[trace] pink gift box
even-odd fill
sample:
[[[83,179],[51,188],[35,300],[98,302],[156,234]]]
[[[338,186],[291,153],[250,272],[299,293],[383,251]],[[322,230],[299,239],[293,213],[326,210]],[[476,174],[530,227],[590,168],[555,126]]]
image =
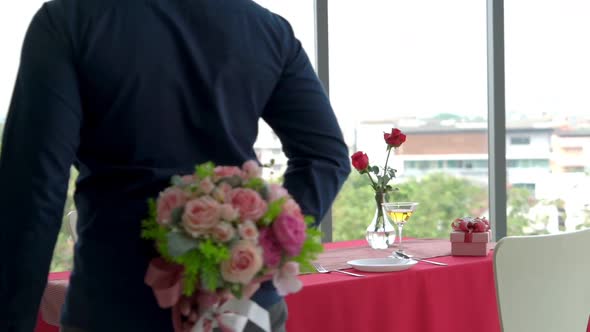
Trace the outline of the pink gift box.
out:
[[[454,256],[487,256],[488,252],[487,245],[490,241],[491,237],[491,232],[467,233],[465,232],[453,231],[450,236],[451,244],[451,254]]]

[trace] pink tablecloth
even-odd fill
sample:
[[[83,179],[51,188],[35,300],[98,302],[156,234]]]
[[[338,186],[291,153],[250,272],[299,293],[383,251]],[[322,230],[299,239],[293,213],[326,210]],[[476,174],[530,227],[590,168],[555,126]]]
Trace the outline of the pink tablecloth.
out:
[[[406,271],[391,273],[371,273],[361,272],[367,277],[357,278],[335,273],[325,274],[311,274],[301,276],[304,286],[303,290],[287,297],[289,308],[289,318],[286,331],[293,332],[326,331],[389,331],[404,332],[408,331],[457,332],[500,332],[493,275],[492,253],[485,257],[438,257],[437,261],[448,263],[447,268],[421,263]],[[58,332],[58,328],[44,322],[40,314],[36,332]],[[364,245],[364,241],[352,241],[326,244],[326,249]],[[69,278],[69,272],[50,274],[49,281],[62,280]]]
[[[407,331],[458,332],[465,331],[496,332],[500,331],[494,283],[492,253],[485,257],[440,257],[433,260],[450,264],[446,268],[421,262],[408,271],[385,273],[370,273],[362,272],[366,277],[356,278],[334,273],[321,275],[315,274],[301,276],[305,286],[303,290],[287,298],[291,318],[286,329],[290,332],[300,332],[313,331],[313,327],[322,327],[317,331],[390,331],[403,332]],[[327,244],[326,249],[355,245],[366,245],[362,240],[352,242]]]
[[[48,283],[42,299],[35,332],[58,332],[59,313],[65,300],[65,294],[67,290],[67,283],[70,273],[68,272],[60,272],[56,273],[51,273],[48,279]]]

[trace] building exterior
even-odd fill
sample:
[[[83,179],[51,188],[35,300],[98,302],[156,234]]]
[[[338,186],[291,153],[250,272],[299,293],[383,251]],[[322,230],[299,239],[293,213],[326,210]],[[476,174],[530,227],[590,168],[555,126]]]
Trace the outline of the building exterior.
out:
[[[549,121],[511,121],[507,127],[506,144],[508,186],[528,188],[538,203],[531,210],[530,220],[545,220],[539,224],[532,223],[531,228],[540,227],[555,233],[559,229],[573,230],[584,221],[586,211],[590,206],[590,130],[568,129]],[[407,141],[398,149],[393,152],[388,164],[396,169],[399,180],[414,177],[419,178],[434,172],[442,172],[469,179],[487,186],[488,178],[488,153],[487,124],[479,122],[464,122],[452,120],[440,121],[411,119],[399,120],[391,121],[368,121],[360,123],[349,137],[348,143],[352,153],[359,150],[368,154],[371,165],[383,167],[387,154],[383,134],[395,127],[402,129],[408,137]],[[260,162],[267,163],[275,159],[274,170],[265,170],[265,175],[277,178],[285,170],[287,160],[282,151],[280,141],[265,124],[261,129],[255,148]],[[567,217],[563,226],[558,222],[558,208],[564,210]],[[556,201],[563,202],[557,207]]]
[[[579,130],[571,129],[560,129],[555,131],[552,137],[552,159],[551,168],[554,173],[581,173],[590,171],[590,129]]]
[[[408,136],[408,141],[396,151],[397,155],[393,162],[393,166],[398,170],[398,177],[420,177],[433,172],[443,172],[472,179],[479,182],[487,183],[488,177],[488,152],[487,129],[484,123],[467,123],[443,122],[424,124],[413,127],[406,126],[402,129]],[[547,126],[516,124],[507,128],[506,147],[509,184],[525,187],[535,191],[539,181],[546,177],[551,171],[550,165],[551,155],[551,140],[553,129]],[[384,157],[382,140],[374,139],[371,144],[366,138],[371,133],[385,131],[391,129],[393,123],[362,123],[360,131],[364,139],[359,139],[359,146],[364,146],[366,151],[375,155],[377,160],[382,161]]]

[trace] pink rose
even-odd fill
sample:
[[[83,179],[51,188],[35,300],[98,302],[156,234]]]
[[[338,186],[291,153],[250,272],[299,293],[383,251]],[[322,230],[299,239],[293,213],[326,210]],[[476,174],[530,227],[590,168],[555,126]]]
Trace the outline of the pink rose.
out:
[[[239,212],[235,209],[234,209],[232,205],[228,204],[222,204],[221,207],[221,218],[224,220],[229,221],[233,221],[239,217]]]
[[[257,242],[259,234],[256,225],[250,220],[246,220],[238,226],[238,231],[241,238],[245,240],[249,240],[254,242],[255,243]]]
[[[256,161],[252,160],[248,160],[242,165],[242,169],[243,171],[242,175],[245,179],[249,179],[259,177],[262,175],[262,170],[261,168]]]
[[[208,178],[206,178],[200,181],[200,185],[199,187],[203,193],[208,194],[210,194],[213,190],[215,187],[214,183]]]
[[[299,254],[306,236],[306,226],[303,219],[297,218],[291,215],[282,212],[272,225],[273,232],[284,250],[290,256],[295,256]]]
[[[242,176],[242,171],[239,167],[233,166],[216,166],[214,170],[214,175],[218,178],[227,177],[238,176]]]
[[[296,201],[292,199],[289,199],[282,205],[283,213],[290,215],[298,219],[304,220],[304,216],[299,205]]]
[[[271,202],[276,201],[276,200],[289,195],[287,190],[282,186],[278,184],[272,184],[268,185],[269,193],[269,201]]]
[[[213,237],[217,240],[221,242],[227,242],[233,239],[235,235],[235,230],[233,226],[229,223],[225,222],[221,222],[219,223],[213,227],[212,232]]]
[[[171,221],[171,215],[173,210],[182,206],[186,203],[187,199],[187,195],[184,191],[180,189],[175,187],[171,187],[161,192],[157,201],[157,220],[159,224],[164,225],[168,225]]]
[[[181,180],[184,185],[189,185],[195,182],[195,176],[193,175],[185,175],[181,177]]]
[[[244,221],[247,220],[253,220],[255,221],[261,218],[267,211],[267,204],[257,192],[251,189],[243,188],[233,189],[228,195],[229,203],[240,212],[240,220]]]
[[[220,220],[221,209],[219,203],[210,197],[207,196],[187,201],[182,219],[183,225],[186,231],[195,237],[204,233],[215,226]]]
[[[231,249],[230,255],[229,259],[221,263],[221,273],[224,280],[234,283],[240,283],[245,285],[250,283],[255,275],[259,272],[263,265],[262,256],[260,248],[250,241],[243,240],[237,242]]]
[[[225,194],[227,194],[233,189],[231,185],[225,182],[221,182],[216,188]]]
[[[278,266],[281,260],[281,255],[282,249],[280,244],[276,238],[271,228],[265,228],[260,231],[259,238],[259,242],[263,250],[263,256],[265,265],[270,267],[274,267]]]
[[[217,201],[221,203],[225,202],[226,200],[226,194],[221,191],[217,189],[214,189],[211,194],[211,197],[215,199]]]
[[[233,189],[231,185],[225,182],[221,182],[215,189],[214,188],[211,194],[217,201],[222,202],[226,202],[227,200],[227,196],[232,189]]]

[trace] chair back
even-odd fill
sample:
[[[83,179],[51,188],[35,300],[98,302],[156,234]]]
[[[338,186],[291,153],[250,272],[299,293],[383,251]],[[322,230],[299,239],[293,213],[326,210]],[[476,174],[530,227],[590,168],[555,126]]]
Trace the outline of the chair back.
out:
[[[550,235],[508,237],[501,239],[495,247],[494,258],[494,269],[499,313],[503,332],[524,332],[528,331],[543,332],[553,332],[560,331],[567,332],[586,331],[590,313],[590,229],[580,231]]]
[[[76,210],[69,212],[67,215],[67,221],[66,225],[68,229],[73,241],[76,242],[78,238],[77,229],[76,227],[77,223],[77,219],[78,215]]]

